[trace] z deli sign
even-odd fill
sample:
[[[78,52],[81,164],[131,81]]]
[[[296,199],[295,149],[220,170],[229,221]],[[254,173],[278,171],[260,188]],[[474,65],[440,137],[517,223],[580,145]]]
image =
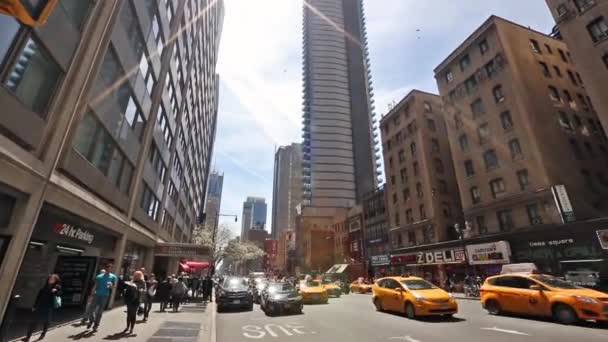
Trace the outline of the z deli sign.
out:
[[[414,253],[416,254],[396,255],[391,256],[391,264],[407,264],[430,265],[461,263],[465,262],[466,256],[464,249],[458,248],[456,249],[450,249],[433,251]]]
[[[56,234],[83,241],[87,242],[88,244],[92,244],[95,236],[90,232],[84,229],[71,225],[63,223],[57,223],[53,225],[53,230]]]

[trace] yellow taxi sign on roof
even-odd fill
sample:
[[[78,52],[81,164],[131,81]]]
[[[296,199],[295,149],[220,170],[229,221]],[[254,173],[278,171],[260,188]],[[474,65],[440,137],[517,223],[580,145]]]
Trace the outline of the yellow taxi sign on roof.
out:
[[[501,274],[518,273],[538,273],[538,269],[536,265],[533,263],[517,263],[515,264],[507,264],[502,266]]]

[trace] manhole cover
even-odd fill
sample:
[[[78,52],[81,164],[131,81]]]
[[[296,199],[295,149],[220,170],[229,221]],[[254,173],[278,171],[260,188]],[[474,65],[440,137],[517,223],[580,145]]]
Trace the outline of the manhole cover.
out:
[[[149,342],[196,342],[202,323],[191,322],[167,321],[162,324],[161,328],[156,331],[153,337],[147,340]]]

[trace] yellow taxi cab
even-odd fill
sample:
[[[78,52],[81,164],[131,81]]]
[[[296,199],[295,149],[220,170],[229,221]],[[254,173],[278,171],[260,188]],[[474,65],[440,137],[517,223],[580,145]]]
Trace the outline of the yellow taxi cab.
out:
[[[299,287],[299,291],[302,298],[303,303],[307,304],[316,303],[328,303],[328,293],[326,289],[322,285],[320,281],[316,280],[306,280],[300,282]]]
[[[405,313],[408,318],[413,319],[419,316],[445,316],[450,317],[458,312],[458,306],[452,295],[421,278],[415,277],[387,277],[377,280],[373,287],[373,295],[372,299],[375,306],[378,311],[392,311]]]
[[[333,296],[337,298],[338,298],[342,295],[342,291],[340,287],[336,284],[335,283],[328,280],[321,280],[322,287],[327,291],[328,295],[329,296]]]
[[[594,290],[576,286],[571,283],[549,275],[537,274],[533,272],[509,273],[487,278],[480,290],[481,304],[490,314],[497,315],[503,313],[521,314],[546,317],[551,317],[556,321],[563,324],[573,324],[580,320],[594,320],[598,322],[608,322],[608,294]]]
[[[350,283],[350,288],[351,292],[366,293],[372,292],[372,286],[374,285],[366,281],[362,278],[360,278]]]

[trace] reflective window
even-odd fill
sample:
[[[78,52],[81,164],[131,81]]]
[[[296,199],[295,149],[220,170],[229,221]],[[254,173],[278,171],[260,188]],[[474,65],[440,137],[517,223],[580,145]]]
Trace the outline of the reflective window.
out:
[[[91,0],[60,0],[57,5],[61,8],[77,29],[81,29],[83,25],[88,13],[91,6],[92,2]]]
[[[20,27],[19,23],[11,17],[4,15],[0,15],[0,67],[13,43],[15,37]]]
[[[35,112],[41,114],[45,112],[52,96],[59,82],[61,75],[61,71],[59,67],[41,47],[33,39],[29,38],[19,53],[13,65],[4,80],[4,85],[25,105]]]

